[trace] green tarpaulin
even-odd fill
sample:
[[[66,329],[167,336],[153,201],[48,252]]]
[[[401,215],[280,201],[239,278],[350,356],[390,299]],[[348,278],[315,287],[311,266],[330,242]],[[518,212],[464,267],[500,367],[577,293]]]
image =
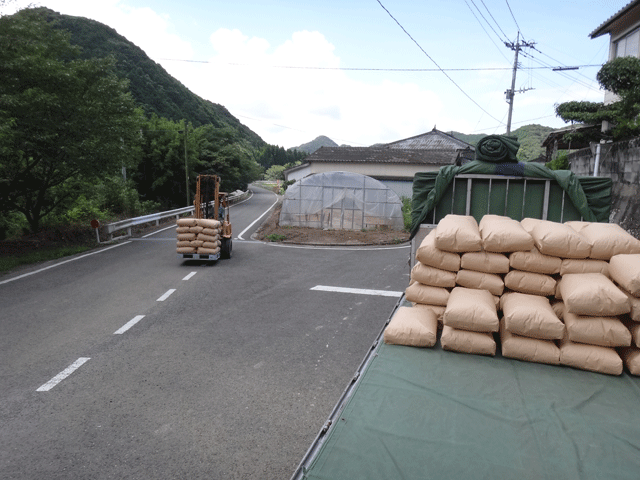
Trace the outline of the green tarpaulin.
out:
[[[499,357],[488,357],[447,352],[439,348],[425,349],[381,344],[376,355],[363,374],[357,387],[304,476],[308,480],[421,480],[436,479],[635,480],[640,478],[640,379],[627,374],[617,377],[588,372],[565,367],[528,363]]]
[[[580,177],[567,170],[551,170],[542,165],[533,163],[515,163],[511,162],[502,164],[483,162],[477,160],[461,166],[444,166],[437,172],[420,172],[415,174],[413,182],[412,213],[412,237],[416,234],[421,223],[425,223],[426,219],[442,198],[453,180],[458,175],[499,175],[513,177],[528,177],[553,180],[564,190],[575,208],[585,221],[609,222],[612,183],[611,179],[602,177]]]

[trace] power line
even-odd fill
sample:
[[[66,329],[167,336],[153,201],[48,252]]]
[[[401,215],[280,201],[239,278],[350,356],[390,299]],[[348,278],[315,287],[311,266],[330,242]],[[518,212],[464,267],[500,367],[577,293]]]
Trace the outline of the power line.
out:
[[[521,30],[515,17],[512,10],[508,0],[505,0],[512,17],[519,32],[521,32]]]
[[[495,34],[501,41],[505,41],[501,38],[500,39],[500,34],[495,30],[491,24],[482,13],[478,7],[475,3],[474,0],[469,0],[474,6],[482,18]],[[491,16],[490,12],[489,13]]]
[[[508,39],[508,37],[502,29],[489,10],[484,1],[485,0],[481,0],[481,2],[489,14],[500,31],[501,31],[504,38],[504,39]]]
[[[330,67],[308,66],[280,65],[261,65],[245,63],[231,62],[226,62],[225,65],[236,66],[261,67],[277,69],[319,70],[332,71],[370,71],[374,72],[378,71],[387,72],[432,72],[455,71],[490,71],[511,70],[512,67],[494,67],[472,68],[387,68],[365,67]],[[219,63],[214,61],[202,60],[176,59],[174,58],[158,58],[159,61],[170,61],[190,63],[210,64]],[[547,66],[533,67],[521,69],[524,70],[551,70],[556,67],[549,65]],[[602,64],[586,64],[574,66],[578,68],[597,67],[602,67]]]
[[[476,19],[485,33],[493,44],[503,57],[504,59],[508,61],[507,57],[506,57],[502,51],[494,41],[490,34],[489,34],[480,20],[472,8],[467,1],[468,0],[464,0],[473,15]],[[471,0],[472,2],[473,4],[473,0]],[[477,10],[477,5],[476,8]]]
[[[376,0],[380,5],[387,13],[398,25],[405,33],[418,47],[458,89],[473,103],[485,113],[496,121],[501,122],[482,107],[461,88],[433,59],[406,30],[381,2],[380,0]]]

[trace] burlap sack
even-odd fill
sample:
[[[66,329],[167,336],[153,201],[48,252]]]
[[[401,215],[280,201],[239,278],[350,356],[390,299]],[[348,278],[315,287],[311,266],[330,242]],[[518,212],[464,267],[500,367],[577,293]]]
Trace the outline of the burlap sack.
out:
[[[548,296],[554,295],[556,290],[556,280],[548,275],[537,273],[518,271],[520,270],[511,270],[504,278],[505,287],[516,292],[533,295]]]
[[[588,273],[586,274],[570,274],[563,276],[559,287],[562,299],[566,307],[566,311],[579,315],[598,316],[616,316],[631,312],[628,297],[606,277],[598,273]]]
[[[620,288],[621,291],[626,294],[629,301],[630,307],[629,318],[635,322],[640,322],[640,298],[634,297],[624,289]]]
[[[204,241],[196,239],[197,240],[193,240],[190,242],[190,246],[198,248],[199,247],[203,246],[204,242]]]
[[[501,296],[504,290],[504,283],[502,279],[499,275],[479,272],[468,270],[460,270],[456,275],[456,284],[471,289],[488,290],[491,294]]]
[[[632,341],[632,334],[618,318],[612,317],[579,316],[575,314],[564,311],[564,322],[566,326],[567,334],[570,341],[578,343],[608,347],[621,347],[630,346]]]
[[[197,234],[203,231],[204,228],[201,226],[192,226],[194,227],[189,227],[189,231],[192,233],[196,233]]]
[[[602,260],[588,259],[563,259],[560,269],[560,275],[564,275],[574,273],[601,273],[609,278],[609,266],[608,262]]]
[[[602,223],[592,222],[579,231],[591,244],[591,249],[590,258],[608,261],[613,256],[619,254],[640,254],[640,241],[635,238],[617,224],[613,223]]]
[[[609,264],[609,273],[611,278],[623,288],[632,295],[636,297],[640,297],[640,254],[622,254],[611,257]]]
[[[217,220],[211,219],[197,219],[197,225],[206,228],[218,229],[221,225],[221,222]]]
[[[435,245],[438,249],[451,252],[467,252],[480,251],[482,247],[482,240],[479,232],[478,225],[474,217],[460,215],[448,214],[439,222],[435,230]]]
[[[177,240],[180,241],[188,241],[195,240],[196,238],[196,234],[194,233],[180,233],[178,234],[177,235]]]
[[[532,218],[523,218],[520,223],[524,230],[531,235],[533,229],[538,223],[545,222],[545,220],[538,219]]]
[[[539,221],[533,228],[531,234],[534,240],[535,245],[542,254],[564,258],[586,258],[590,255],[591,246],[587,239],[567,225],[548,221]]]
[[[177,226],[180,227],[189,227],[196,226],[196,219],[192,217],[188,217],[186,218],[179,218],[176,222]]]
[[[563,338],[565,326],[555,313],[547,297],[511,292],[504,294],[501,298],[501,308],[503,312],[503,319],[504,327],[511,333],[526,337],[544,340],[551,340]]]
[[[623,370],[623,364],[622,360],[614,348],[605,347],[571,342],[566,335],[560,345],[560,364],[594,372],[615,375],[620,375]]]
[[[438,287],[451,288],[455,287],[456,274],[450,271],[443,270],[425,265],[418,261],[412,268],[410,278],[424,285],[426,285]]]
[[[399,307],[391,319],[384,332],[384,342],[388,344],[402,345],[420,347],[433,347],[437,340],[438,323],[437,318],[434,312],[428,309],[423,309],[408,307]]]
[[[190,232],[190,228],[192,227],[188,227],[184,226],[186,227],[178,227],[176,228],[176,232],[177,234],[188,233]]]
[[[500,253],[478,252],[470,252],[462,254],[461,258],[461,268],[485,273],[504,274],[508,272],[510,267],[509,258]]]
[[[444,324],[442,331],[441,338],[441,345],[444,350],[473,354],[478,354],[494,356],[496,351],[496,344],[492,334],[487,333],[457,330]]]
[[[640,323],[632,322],[631,323],[627,323],[626,325],[630,332],[631,336],[631,342],[635,347],[640,348]]]
[[[497,332],[499,329],[499,321],[493,297],[487,290],[479,290],[460,287],[456,287],[451,292],[443,317],[443,324],[459,330],[466,330],[480,332]]]
[[[561,258],[541,254],[535,247],[528,251],[514,252],[510,254],[509,259],[511,268],[517,270],[550,275],[556,274],[560,272],[562,262]]]
[[[200,240],[208,242],[215,242],[219,240],[219,236],[213,236],[207,235],[203,233],[201,233],[196,237]]]
[[[200,247],[197,249],[197,253],[199,254],[203,254],[214,255],[218,253],[219,253],[220,249],[219,248],[213,249],[206,248],[202,247]]]
[[[215,242],[203,242],[201,246],[205,248],[211,249],[215,249],[221,246],[221,242],[219,241]]]
[[[176,246],[177,248],[188,247],[192,247],[191,242],[192,241],[177,241],[177,245]]]
[[[632,375],[640,376],[640,350],[636,348],[628,348],[620,349],[620,356],[622,357],[624,364]]]
[[[500,333],[502,357],[510,358],[530,362],[559,365],[560,361],[560,351],[556,344],[550,340],[542,340],[515,335],[509,332],[505,327],[501,325]]]
[[[563,320],[564,312],[564,303],[560,300],[555,300],[551,301],[551,306],[558,319]]]
[[[437,319],[439,323],[442,323],[442,317],[447,306],[437,305],[427,305],[423,304],[413,303],[411,308],[424,309],[429,310],[435,314]]]
[[[211,236],[216,236],[220,234],[221,233],[220,229],[204,228],[203,229],[201,232],[202,233]]]
[[[583,230],[582,229],[591,224],[591,222],[581,221],[568,221],[570,222],[565,222],[565,225],[567,225],[574,229],[574,230],[579,233]]]
[[[446,306],[449,298],[449,290],[441,287],[436,287],[423,285],[418,282],[413,282],[405,291],[405,297],[407,301],[419,304],[430,305],[435,305]]]
[[[177,247],[177,253],[182,253],[189,254],[196,253],[196,249],[197,250],[195,247]]]
[[[436,268],[449,271],[457,272],[460,268],[460,255],[456,253],[446,252],[437,248],[435,244],[436,231],[432,230],[422,241],[416,253],[416,259],[423,264]]]
[[[531,236],[522,226],[519,222],[508,217],[493,215],[484,215],[480,221],[479,228],[482,240],[482,244],[485,251],[490,252],[505,253],[519,251],[530,251],[534,244]]]

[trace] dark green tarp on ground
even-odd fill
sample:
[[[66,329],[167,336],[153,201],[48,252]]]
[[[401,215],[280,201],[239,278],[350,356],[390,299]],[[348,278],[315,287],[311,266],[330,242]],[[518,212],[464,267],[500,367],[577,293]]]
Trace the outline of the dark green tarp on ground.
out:
[[[415,236],[421,223],[425,222],[433,208],[437,205],[456,175],[468,175],[472,174],[529,177],[554,180],[564,190],[575,207],[585,221],[609,222],[609,218],[612,186],[612,179],[603,177],[580,177],[567,170],[551,170],[542,165],[534,163],[507,163],[499,164],[483,162],[477,160],[461,166],[442,166],[438,172],[420,172],[415,174],[413,182],[412,211],[412,222],[411,237]]]
[[[376,355],[363,374],[359,383],[304,477],[309,480],[396,480],[460,479],[637,480],[640,476],[640,378],[630,376],[626,373],[619,377],[588,372],[565,367],[522,362],[498,356],[494,358],[448,352],[440,348],[426,349],[381,344]]]

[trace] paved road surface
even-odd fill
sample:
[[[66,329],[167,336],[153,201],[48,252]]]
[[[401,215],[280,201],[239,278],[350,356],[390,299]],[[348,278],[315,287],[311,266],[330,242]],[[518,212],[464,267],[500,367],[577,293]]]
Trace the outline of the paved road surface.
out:
[[[52,262],[0,278],[0,479],[289,479],[396,303],[396,297],[311,290],[316,285],[401,292],[408,284],[408,248],[291,248],[249,240],[260,223],[256,221],[276,200],[273,194],[255,187],[252,199],[231,208],[235,235],[233,257],[212,265],[176,259],[174,228],[66,261]]]

